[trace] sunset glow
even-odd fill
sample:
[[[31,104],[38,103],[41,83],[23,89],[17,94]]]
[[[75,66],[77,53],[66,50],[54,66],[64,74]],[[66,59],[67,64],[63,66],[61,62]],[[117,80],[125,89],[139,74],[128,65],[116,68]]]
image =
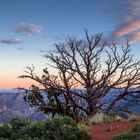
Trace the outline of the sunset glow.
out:
[[[15,0],[10,1],[8,0],[2,0],[0,6],[0,22],[1,20],[0,27],[0,89],[8,89],[20,87],[29,87],[32,83],[32,81],[18,78],[18,76],[24,74],[25,67],[28,66],[35,65],[36,71],[40,76],[42,73],[42,69],[46,67],[53,73],[55,72],[50,67],[46,65],[47,60],[43,57],[45,53],[49,52],[53,52],[54,48],[54,43],[63,42],[67,36],[73,36],[79,38],[83,38],[84,36],[83,29],[88,29],[90,33],[96,34],[97,33],[102,33],[105,38],[112,41],[121,39],[122,40],[129,40],[133,42],[132,46],[132,52],[135,58],[139,58],[140,46],[139,48],[140,34],[140,0],[123,0],[117,1],[109,0],[106,4],[106,1],[90,0],[86,1],[82,0],[72,0],[68,1],[64,0],[59,0],[59,2],[56,0],[21,0],[23,1]]]

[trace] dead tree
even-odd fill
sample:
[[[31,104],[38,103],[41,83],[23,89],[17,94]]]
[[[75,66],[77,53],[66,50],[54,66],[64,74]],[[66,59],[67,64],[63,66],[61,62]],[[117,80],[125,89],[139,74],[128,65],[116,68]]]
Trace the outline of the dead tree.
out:
[[[28,70],[25,75],[20,76],[20,78],[28,78],[38,82],[44,87],[47,97],[45,101],[39,90],[35,85],[28,91],[26,98],[32,105],[38,106],[42,110],[47,113],[49,112],[55,114],[57,113],[70,116],[77,120],[82,116],[90,116],[94,115],[99,111],[109,113],[116,108],[116,104],[121,100],[127,100],[129,96],[134,97],[137,101],[140,97],[139,92],[139,88],[140,80],[140,60],[134,60],[131,54],[131,47],[128,41],[121,45],[119,44],[109,44],[105,42],[101,34],[92,35],[90,36],[86,30],[85,32],[85,39],[68,38],[64,43],[55,44],[56,49],[54,53],[49,53],[44,56],[48,59],[48,65],[54,68],[54,75],[49,73],[47,69],[44,69],[42,77],[39,77],[34,74],[34,68],[30,67],[27,67]],[[108,102],[104,102],[103,99],[110,94],[113,89],[120,89],[118,94],[113,93],[114,98]],[[115,111],[126,111],[122,108],[120,108]]]

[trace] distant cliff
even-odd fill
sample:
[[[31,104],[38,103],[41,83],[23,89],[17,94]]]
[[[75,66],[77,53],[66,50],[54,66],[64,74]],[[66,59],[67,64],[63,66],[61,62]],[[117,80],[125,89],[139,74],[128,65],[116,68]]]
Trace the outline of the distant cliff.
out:
[[[42,112],[35,111],[35,109],[30,107],[29,103],[24,101],[23,99],[24,93],[21,93],[13,91],[0,91],[0,122],[10,122],[11,119],[16,117],[23,118],[27,118],[33,120],[40,120],[45,119],[46,115]],[[136,103],[135,102],[129,103],[126,102],[122,100],[117,103],[116,106],[124,107],[124,106],[129,110],[135,113],[139,113],[140,115],[140,102]],[[121,90],[123,89],[115,90],[114,89],[110,92],[112,93],[107,94],[101,101],[101,102],[106,104],[115,98],[119,94],[119,90]]]
[[[45,118],[45,116],[42,112],[38,112],[34,110],[36,109],[31,108],[29,104],[23,100],[24,93],[20,93],[12,91],[8,92],[10,91],[5,92],[7,91],[0,91],[0,122],[10,122],[11,119],[17,117],[24,118],[28,118],[34,120],[40,120]]]

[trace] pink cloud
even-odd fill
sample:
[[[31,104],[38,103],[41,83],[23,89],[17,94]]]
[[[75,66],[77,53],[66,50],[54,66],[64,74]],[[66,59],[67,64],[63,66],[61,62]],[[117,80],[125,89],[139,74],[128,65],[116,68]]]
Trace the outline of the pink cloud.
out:
[[[132,38],[131,36],[132,41],[139,41],[140,39],[140,32],[135,32],[137,33],[133,34]]]
[[[130,23],[125,27],[124,27],[116,32],[116,35],[119,37],[129,34],[139,29],[140,29],[140,20],[136,20],[138,21],[133,21]]]
[[[116,28],[112,34],[113,37],[117,39],[126,39],[134,41],[139,41],[140,39],[140,0],[129,0],[128,10],[127,12],[123,12],[125,13],[120,20],[119,24],[116,27]]]

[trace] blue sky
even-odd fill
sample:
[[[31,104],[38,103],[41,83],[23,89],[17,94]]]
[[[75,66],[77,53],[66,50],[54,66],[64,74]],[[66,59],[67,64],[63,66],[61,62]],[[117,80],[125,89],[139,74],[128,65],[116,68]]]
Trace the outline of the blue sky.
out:
[[[41,73],[41,70],[45,67],[46,59],[41,56],[44,54],[41,50],[44,50],[48,51],[53,50],[53,44],[57,42],[62,40],[69,35],[79,37],[83,37],[84,35],[83,29],[88,29],[90,33],[102,33],[106,36],[111,39],[119,38],[133,40],[134,44],[133,51],[135,53],[135,57],[139,58],[139,54],[140,48],[139,49],[140,31],[140,0],[115,0],[51,0],[0,0],[0,89],[13,88],[19,86],[27,86],[30,84],[28,81],[16,78],[23,73],[23,71],[26,66],[34,64],[36,68],[36,73]]]

